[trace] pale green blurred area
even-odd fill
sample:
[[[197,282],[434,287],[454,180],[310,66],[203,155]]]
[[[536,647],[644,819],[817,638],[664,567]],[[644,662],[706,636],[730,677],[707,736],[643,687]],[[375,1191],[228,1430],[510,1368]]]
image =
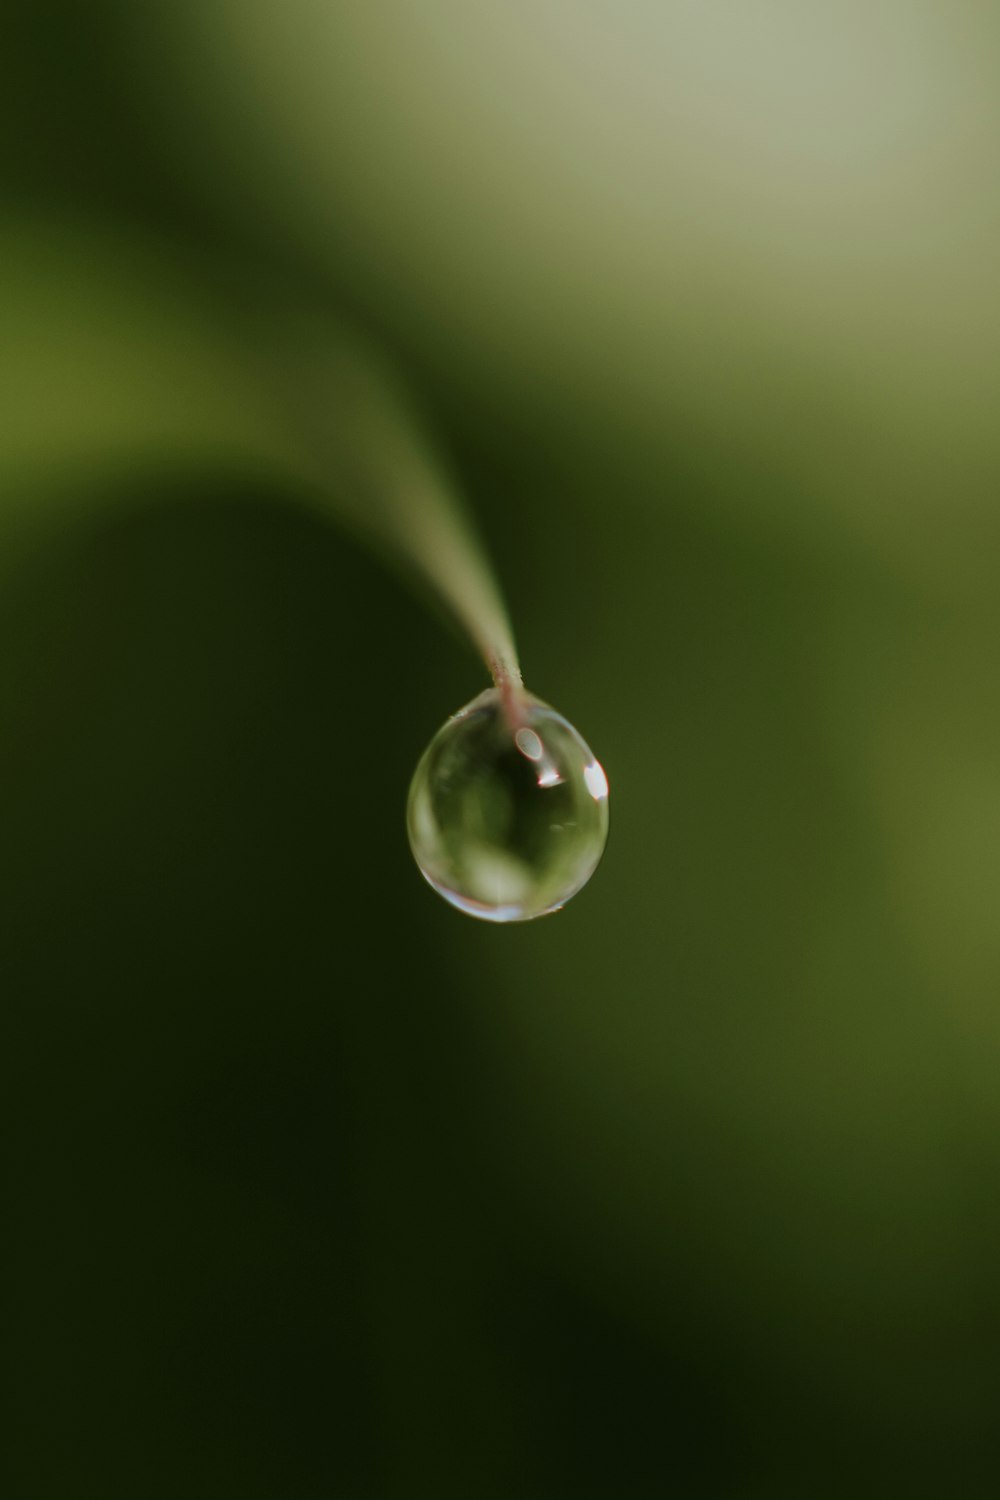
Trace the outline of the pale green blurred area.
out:
[[[995,541],[995,416],[1000,326],[995,289],[1000,203],[995,167],[1000,115],[995,79],[996,17],[989,6],[893,3],[828,6],[780,0],[745,5],[556,3],[470,6],[462,1],[286,7],[222,1],[163,9],[177,75],[146,45],[135,56],[143,87],[159,87],[172,142],[185,131],[211,196],[223,195],[265,233],[294,242],[317,260],[342,264],[355,295],[422,345],[445,379],[497,398],[516,421],[608,464],[623,485],[669,459],[686,433],[708,479],[735,462],[772,475],[750,499],[719,483],[718,507],[821,546],[841,536],[897,564],[935,575],[955,558],[973,571],[980,541]]]
[[[415,871],[386,904],[370,869],[394,871],[395,847],[368,847],[352,919],[377,951],[398,947],[413,1001],[452,991],[489,1040],[485,1138],[519,1253],[673,1354],[706,1348],[748,1448],[731,1484],[680,1493],[836,1494],[837,1448],[897,1459],[896,1479],[852,1473],[851,1493],[938,1492],[954,1461],[970,1460],[955,1492],[989,1494],[1000,1336],[1000,694],[1000,430],[999,22],[990,5],[729,3],[347,3],[179,0],[104,13],[123,114],[132,120],[153,185],[132,198],[112,172],[80,187],[39,144],[39,188],[13,187],[4,207],[15,225],[42,200],[57,218],[109,221],[124,242],[183,245],[188,284],[153,275],[131,299],[99,256],[45,313],[44,343],[65,338],[45,405],[35,397],[36,312],[0,350],[15,414],[0,441],[4,464],[30,436],[38,485],[66,459],[38,438],[87,418],[89,466],[108,452],[260,477],[298,503],[315,482],[315,425],[273,428],[273,385],[247,381],[242,339],[261,349],[253,318],[218,321],[217,267],[229,263],[317,310],[303,362],[275,382],[307,399],[329,317],[347,313],[381,343],[425,404],[487,536],[510,601],[528,685],[576,724],[607,768],[613,825],[604,866],[570,909],[524,930],[490,931],[433,904]],[[370,659],[386,676],[385,732],[409,764],[443,718],[482,685],[441,633],[439,658],[415,648],[403,615],[399,640]],[[492,1392],[493,1350],[456,1339],[471,1391]],[[11,307],[30,309],[34,254],[4,272]],[[382,798],[405,798],[350,760],[355,795]],[[407,1142],[388,1129],[379,1160],[405,1178]],[[81,391],[77,350],[86,341],[101,378]],[[446,1275],[476,1277],[476,1252]],[[353,937],[331,914],[331,947]]]

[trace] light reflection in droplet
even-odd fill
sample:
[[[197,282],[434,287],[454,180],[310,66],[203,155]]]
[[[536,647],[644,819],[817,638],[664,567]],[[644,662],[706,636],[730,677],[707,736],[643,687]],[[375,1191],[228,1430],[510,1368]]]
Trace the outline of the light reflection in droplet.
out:
[[[584,780],[591,795],[596,800],[602,800],[608,797],[609,789],[607,779],[602,767],[598,762],[594,761],[583,771]]]
[[[515,737],[515,742],[519,750],[529,759],[533,761],[539,761],[544,753],[542,743],[536,732],[529,728],[523,727],[517,730]]]

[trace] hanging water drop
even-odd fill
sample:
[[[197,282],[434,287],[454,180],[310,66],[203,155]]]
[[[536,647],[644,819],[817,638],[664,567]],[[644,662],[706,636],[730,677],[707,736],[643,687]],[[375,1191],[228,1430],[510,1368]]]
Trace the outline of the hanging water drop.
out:
[[[469,915],[495,922],[524,921],[559,909],[588,882],[603,853],[608,831],[608,785],[602,768],[575,728],[550,707],[522,691],[504,697],[495,687],[481,694],[447,722],[430,743],[413,776],[408,803],[408,833],[413,854],[426,880],[445,900]]]

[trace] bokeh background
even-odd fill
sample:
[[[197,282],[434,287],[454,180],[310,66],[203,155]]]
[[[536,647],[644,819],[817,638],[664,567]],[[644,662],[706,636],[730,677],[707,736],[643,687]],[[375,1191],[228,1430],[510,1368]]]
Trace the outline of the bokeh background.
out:
[[[995,1495],[1000,1471],[1000,697],[998,15],[988,3],[634,0],[145,1],[32,0],[6,12],[0,54],[0,1015],[5,1158],[2,1464],[10,1497],[239,1497],[243,1500]],[[348,523],[305,502],[297,415],[324,402],[326,331],[347,321],[402,375],[483,535],[509,599],[529,685],[577,723],[607,767],[613,837],[593,884],[557,918],[500,931],[460,918],[422,885],[405,844],[403,809],[411,768],[438,723],[485,684],[469,648]]]

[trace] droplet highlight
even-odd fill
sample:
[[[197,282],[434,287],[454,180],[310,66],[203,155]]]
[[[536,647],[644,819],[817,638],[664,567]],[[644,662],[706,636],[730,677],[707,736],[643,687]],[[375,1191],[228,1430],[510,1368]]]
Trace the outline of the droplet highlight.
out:
[[[502,923],[528,920],[558,910],[587,883],[601,859],[608,834],[608,782],[602,768],[576,729],[552,708],[524,692],[507,702],[496,689],[487,690],[451,718],[434,737],[418,764],[410,789],[407,820],[411,849],[424,878],[451,905],[475,918]]]

